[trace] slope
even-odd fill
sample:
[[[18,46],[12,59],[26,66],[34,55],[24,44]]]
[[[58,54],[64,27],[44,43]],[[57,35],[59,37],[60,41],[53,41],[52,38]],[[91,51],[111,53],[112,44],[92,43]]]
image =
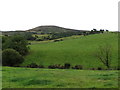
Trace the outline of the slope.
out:
[[[30,45],[31,50],[29,55],[25,57],[25,62],[22,64],[23,66],[34,62],[35,63],[39,64],[37,65],[42,65],[46,66],[54,64],[59,64],[70,63],[72,66],[77,64],[77,65],[79,64],[83,66],[83,68],[95,68],[100,67],[105,68],[103,64],[95,57],[95,55],[98,49],[99,45],[104,45],[106,43],[110,44],[112,47],[112,61],[111,63],[112,67],[116,67],[117,66],[118,58],[118,35],[113,33],[106,33],[102,34],[98,34],[85,36],[78,37],[80,38],[66,40],[58,42],[45,43]]]

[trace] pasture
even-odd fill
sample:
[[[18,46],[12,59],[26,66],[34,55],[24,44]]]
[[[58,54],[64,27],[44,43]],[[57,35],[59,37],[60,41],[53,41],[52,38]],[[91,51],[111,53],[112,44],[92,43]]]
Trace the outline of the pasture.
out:
[[[39,65],[44,65],[46,67],[50,65],[56,64],[60,64],[63,65],[65,63],[70,63],[72,66],[77,65],[82,65],[84,69],[97,68],[97,67],[106,68],[96,57],[95,55],[96,55],[99,45],[105,45],[106,43],[111,45],[112,47],[112,57],[111,66],[112,68],[116,68],[118,63],[118,35],[113,33],[106,33],[102,34],[98,34],[85,36],[80,36],[76,38],[69,37],[69,38],[62,41],[56,42],[52,42],[47,41],[47,43],[41,43],[43,42],[37,43],[30,45],[30,53],[25,58],[25,62],[20,66],[25,66],[32,63],[35,63]]]
[[[117,70],[97,71],[99,70],[81,70],[65,69],[59,70],[61,69],[48,69],[30,68],[23,68],[3,67],[2,73],[3,75],[3,81],[2,79],[3,88],[118,88],[118,72]]]
[[[55,42],[53,40],[45,41],[31,41],[32,45],[29,45],[30,49],[30,51],[28,55],[24,56],[25,60],[20,66],[26,66],[32,63],[36,63],[38,65],[42,65],[46,68],[34,68],[14,67],[7,67],[3,66],[2,70],[0,70],[0,73],[2,73],[2,87],[5,88],[118,88],[118,70],[89,70],[92,68],[96,68],[100,67],[104,69],[106,69],[106,68],[95,56],[97,52],[100,45],[104,45],[107,44],[111,45],[112,53],[111,67],[112,69],[116,69],[118,65],[118,35],[114,33],[105,33],[103,34],[97,34],[85,36],[80,36],[80,35],[63,38],[62,37],[63,41],[59,41]],[[59,64],[63,65],[66,63],[70,63],[71,67],[76,65],[80,65],[84,68],[81,70],[71,69],[48,69],[47,67],[50,65]]]

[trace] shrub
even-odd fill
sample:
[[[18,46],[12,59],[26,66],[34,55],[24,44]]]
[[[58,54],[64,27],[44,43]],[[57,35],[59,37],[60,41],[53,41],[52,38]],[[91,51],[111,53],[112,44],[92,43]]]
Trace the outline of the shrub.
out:
[[[102,68],[100,67],[98,67],[97,70],[102,70]]]
[[[74,65],[76,66],[72,67],[74,69],[83,69],[82,65]]]
[[[24,60],[24,58],[19,54],[20,53],[13,49],[5,49],[4,51],[3,49],[2,55],[2,59],[3,61],[2,62],[4,66],[16,66],[23,62]]]
[[[116,69],[114,70],[120,70],[120,66],[118,66],[114,68]]]
[[[60,64],[55,64],[55,66],[54,64],[55,68],[60,68]]]
[[[44,68],[44,66],[42,65],[38,65],[38,68]]]
[[[92,68],[89,70],[96,70],[96,68]]]
[[[51,65],[48,66],[48,68],[53,69],[57,69],[55,68],[62,69],[69,69],[70,68],[70,64],[69,63],[65,63],[64,66],[59,64]]]
[[[43,41],[43,39],[37,38],[36,41]]]
[[[55,40],[54,41],[54,42],[63,41],[63,39],[57,39]]]
[[[54,65],[49,65],[48,68],[52,69],[59,68],[60,70],[61,66],[60,64],[56,64]]]
[[[32,63],[30,64],[26,67],[33,68],[38,68],[38,65],[36,63]]]
[[[117,70],[120,70],[120,68],[117,68]]]
[[[18,35],[15,35],[11,36],[7,39],[3,45],[3,50],[6,49],[10,48],[16,50],[17,51],[22,55],[26,55],[28,53],[29,49],[27,45],[28,45],[28,41],[22,36]]]
[[[60,66],[59,69],[65,69],[65,66]]]
[[[28,45],[31,45],[31,43],[28,43]]]
[[[59,40],[54,40],[54,42],[57,42],[61,40]]]
[[[65,69],[69,69],[71,65],[69,63],[65,63],[64,65]]]
[[[53,65],[49,65],[48,68],[51,69],[55,69],[55,66]]]

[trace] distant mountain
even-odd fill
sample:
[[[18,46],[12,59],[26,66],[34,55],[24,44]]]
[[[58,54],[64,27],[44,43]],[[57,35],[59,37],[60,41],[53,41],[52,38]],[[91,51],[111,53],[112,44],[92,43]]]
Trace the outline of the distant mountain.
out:
[[[54,33],[67,32],[84,32],[85,30],[78,30],[66,28],[61,27],[57,26],[53,26],[49,25],[50,26],[41,26],[31,29],[27,30],[27,32],[35,32],[48,33]],[[86,30],[86,31],[87,31],[88,30]]]

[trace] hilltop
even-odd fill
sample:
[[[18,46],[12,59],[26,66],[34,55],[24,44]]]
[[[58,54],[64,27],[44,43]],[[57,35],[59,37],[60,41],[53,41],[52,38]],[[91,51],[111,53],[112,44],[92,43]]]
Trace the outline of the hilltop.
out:
[[[57,26],[49,25],[45,25],[47,26],[39,26],[32,29],[27,30],[27,32],[35,32],[48,33],[56,33],[69,32],[84,32],[85,30],[78,30],[66,28],[61,27]],[[88,30],[86,30],[86,31],[87,31]]]
[[[85,32],[89,32],[89,30],[79,30],[67,28],[57,26],[51,25],[43,25],[45,26],[40,26],[30,29],[26,30],[22,30],[8,31],[1,31],[3,35],[9,35],[18,34],[22,34],[28,32],[32,33],[33,34],[48,34],[61,33],[67,33],[65,34],[70,33],[76,33],[81,34]]]

